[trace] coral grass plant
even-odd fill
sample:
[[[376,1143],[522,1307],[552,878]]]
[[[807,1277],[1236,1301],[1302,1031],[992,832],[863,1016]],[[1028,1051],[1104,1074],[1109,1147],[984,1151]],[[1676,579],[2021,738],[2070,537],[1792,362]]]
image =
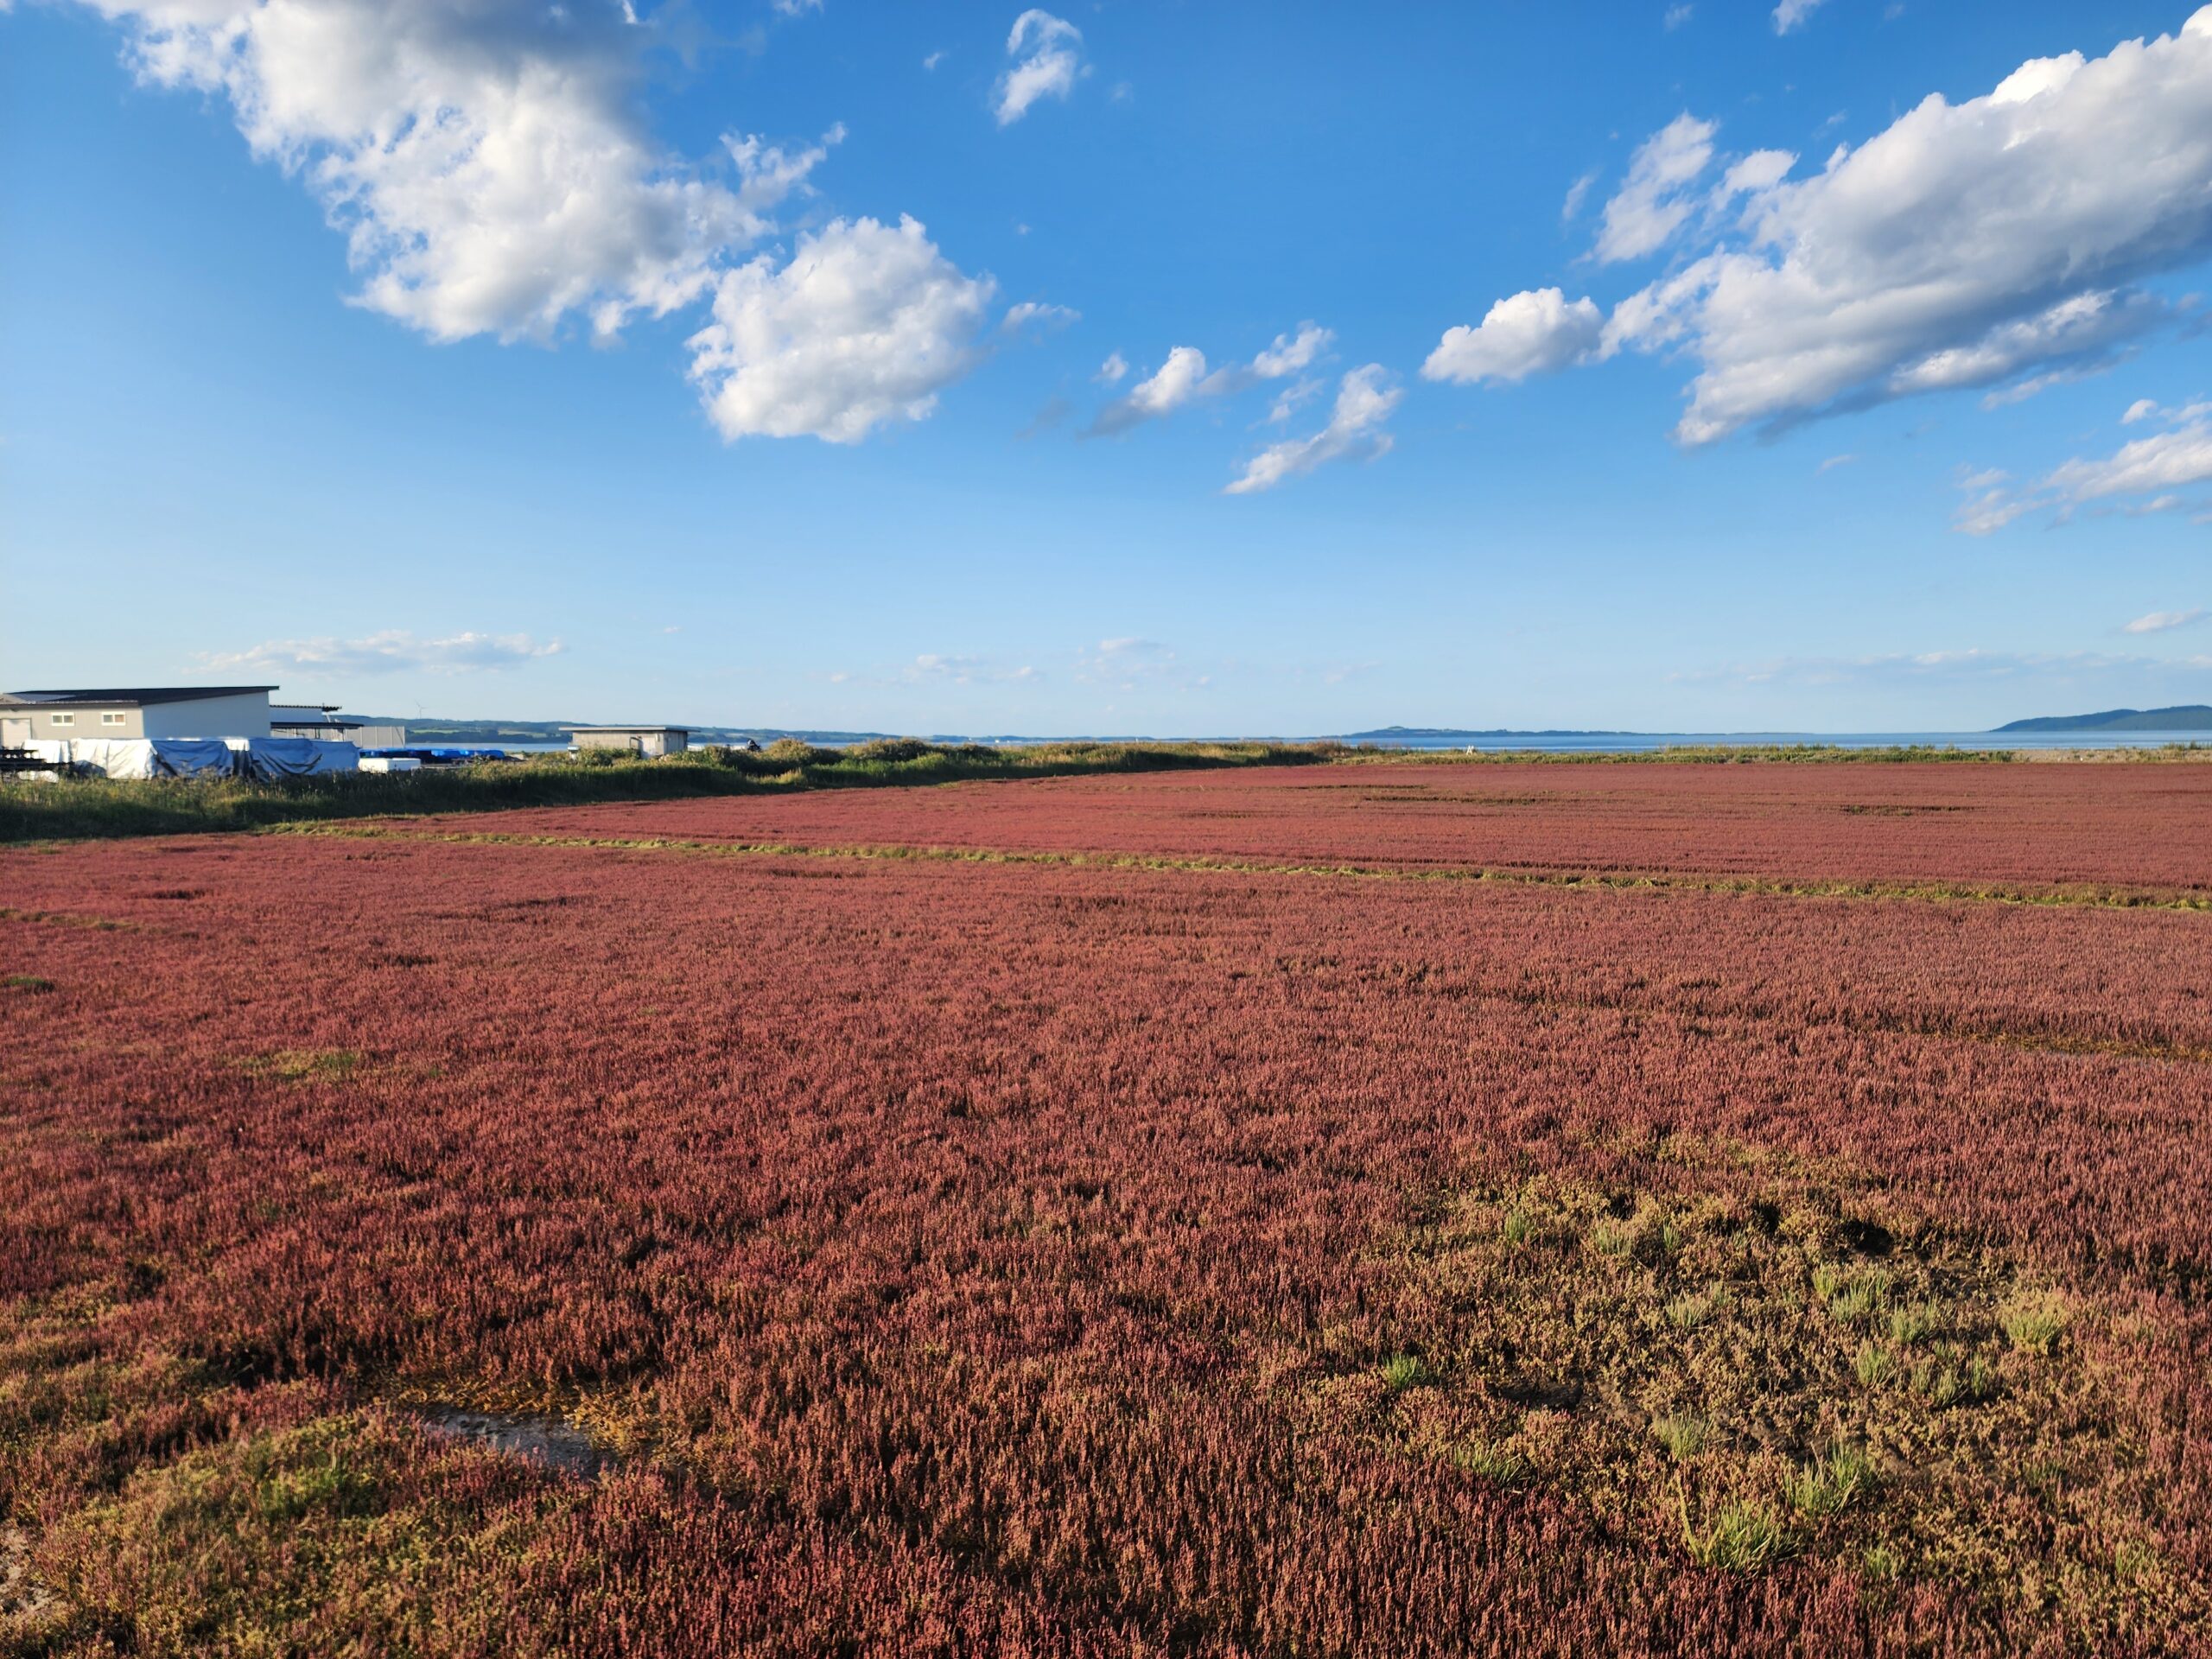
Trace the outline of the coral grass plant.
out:
[[[2202,767],[1260,767],[547,807],[299,833],[126,838],[0,849],[0,977],[14,981],[0,1028],[0,1652],[10,1659],[219,1655],[921,1655],[1298,1656],[2190,1654],[2212,1621],[2212,1061]],[[2158,903],[2022,902],[1996,891],[2153,894]],[[1462,865],[1524,870],[1541,880],[1433,879]]]

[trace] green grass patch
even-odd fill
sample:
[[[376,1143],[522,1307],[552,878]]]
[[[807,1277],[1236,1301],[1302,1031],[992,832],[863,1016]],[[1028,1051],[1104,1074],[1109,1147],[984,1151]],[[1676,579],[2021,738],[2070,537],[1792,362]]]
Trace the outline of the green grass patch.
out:
[[[2099,1379],[2101,1344],[2131,1341],[2080,1285],[2056,1285],[1999,1247],[1866,1206],[1878,1201],[1846,1171],[1747,1160],[1718,1146],[1677,1160],[1680,1187],[1624,1186],[1552,1174],[1428,1192],[1419,1221],[1384,1238],[1359,1318],[1309,1333],[1278,1375],[1311,1432],[1470,1467],[1495,1452],[1604,1525],[1708,1567],[1752,1573],[1789,1557],[1878,1565],[1869,1576],[1948,1584],[2013,1613],[2042,1609],[2094,1648],[2162,1627],[2160,1597],[2181,1593],[2171,1562],[2120,1571],[2115,1541],[2158,1538],[2162,1476],[2138,1451],[2151,1426],[2125,1411],[2085,1415],[2082,1402],[2113,1397]],[[1392,1395],[1373,1357],[1420,1354],[1427,1386]],[[2044,1479],[2058,1423],[2066,1424],[2064,1480]]]
[[[11,781],[0,790],[0,842],[131,836],[255,829],[283,823],[390,815],[432,815],[524,807],[683,799],[821,788],[917,785],[974,780],[1322,762],[1342,752],[1336,746],[1259,743],[1066,742],[1009,747],[934,744],[899,738],[835,750],[783,741],[758,753],[710,746],[658,760],[601,752],[553,754],[397,774],[348,773],[274,782],[229,779],[198,779]]]

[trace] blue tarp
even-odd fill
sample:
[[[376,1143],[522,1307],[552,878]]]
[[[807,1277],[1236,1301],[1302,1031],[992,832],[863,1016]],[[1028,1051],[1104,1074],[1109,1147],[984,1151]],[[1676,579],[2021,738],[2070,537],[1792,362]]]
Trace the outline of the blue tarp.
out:
[[[353,743],[304,738],[272,737],[242,740],[243,749],[239,755],[245,771],[252,778],[266,780],[358,770],[359,751]]]
[[[193,776],[207,774],[230,774],[235,768],[238,758],[222,739],[158,739],[149,741],[154,762],[150,776]]]

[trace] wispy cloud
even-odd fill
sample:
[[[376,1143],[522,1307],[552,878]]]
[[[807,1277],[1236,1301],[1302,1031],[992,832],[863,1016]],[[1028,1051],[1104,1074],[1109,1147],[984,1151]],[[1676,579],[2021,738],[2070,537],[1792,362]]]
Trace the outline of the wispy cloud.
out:
[[[1959,481],[1968,498],[1954,518],[1955,528],[1975,536],[1990,533],[2032,512],[2050,508],[2062,523],[2080,509],[2138,518],[2171,512],[2202,515],[2212,510],[2175,492],[2212,480],[2212,403],[2198,402],[2171,409],[2139,398],[2121,416],[2122,426],[2156,423],[2162,429],[2130,441],[2108,455],[2070,458],[2030,486],[2015,488],[1999,471],[1963,474]]]
[[[1041,681],[1045,677],[1033,665],[1013,663],[984,654],[925,652],[887,668],[862,671],[839,670],[826,676],[830,683],[894,687],[1017,685]]]
[[[2123,632],[2132,634],[2147,634],[2168,632],[2193,626],[2203,620],[2209,613],[2202,607],[2183,611],[2152,612],[2124,624]]]
[[[1571,223],[1579,214],[1586,198],[1599,175],[1598,169],[1592,168],[1576,178],[1569,187],[1563,200],[1560,216],[1562,224]]]
[[[1246,494],[1270,489],[1283,481],[1340,459],[1373,459],[1389,452],[1394,439],[1382,428],[1401,400],[1402,391],[1389,384],[1388,373],[1380,364],[1369,364],[1344,375],[1328,425],[1310,437],[1273,444],[1250,459],[1241,475],[1224,488],[1227,494]]]
[[[493,634],[472,632],[427,639],[404,630],[391,630],[353,640],[326,637],[268,641],[235,652],[200,654],[200,672],[303,671],[340,678],[398,672],[452,673],[502,670],[558,653],[564,648],[559,639],[540,642],[525,633]]]
[[[1669,674],[1669,679],[1678,683],[1761,686],[1875,687],[1925,683],[1958,684],[2018,681],[2037,683],[2098,682],[2118,675],[2192,671],[2202,665],[2202,658],[2178,663],[2140,655],[2093,652],[2021,652],[1967,648],[1881,654],[1861,657],[1789,657]]]
[[[1211,683],[1211,675],[1193,672],[1172,648],[1160,642],[1133,636],[1103,639],[1078,654],[1074,677],[1084,683],[1123,691],[1135,691],[1144,687],[1168,684],[1197,690]]]
[[[1626,181],[1605,206],[1593,257],[1601,263],[1614,263],[1641,257],[1663,246],[1689,218],[1695,207],[1688,189],[1712,161],[1718,124],[1684,113],[1643,143],[1633,156]]]
[[[1065,327],[1080,320],[1081,313],[1071,308],[1046,302],[1021,302],[1010,308],[1001,322],[1002,333],[1015,334],[1033,325],[1046,332]]]
[[[1001,128],[1020,119],[1040,99],[1067,99],[1085,67],[1081,55],[1082,33],[1073,23],[1033,7],[1019,15],[1007,38],[1007,52],[1014,61],[999,80],[995,92],[995,113]]]

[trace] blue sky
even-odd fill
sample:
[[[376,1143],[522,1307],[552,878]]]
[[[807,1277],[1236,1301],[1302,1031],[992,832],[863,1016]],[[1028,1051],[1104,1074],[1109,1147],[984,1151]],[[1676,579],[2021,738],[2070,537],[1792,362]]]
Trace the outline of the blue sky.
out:
[[[804,4],[437,4],[410,0],[25,0],[0,17],[0,520],[11,598],[0,632],[9,685],[257,680],[361,710],[954,732],[1318,733],[1389,722],[1702,729],[1951,729],[2072,709],[2212,700],[2212,372],[2198,293],[2212,245],[2212,24],[2175,5],[1802,4],[1558,7]]]

